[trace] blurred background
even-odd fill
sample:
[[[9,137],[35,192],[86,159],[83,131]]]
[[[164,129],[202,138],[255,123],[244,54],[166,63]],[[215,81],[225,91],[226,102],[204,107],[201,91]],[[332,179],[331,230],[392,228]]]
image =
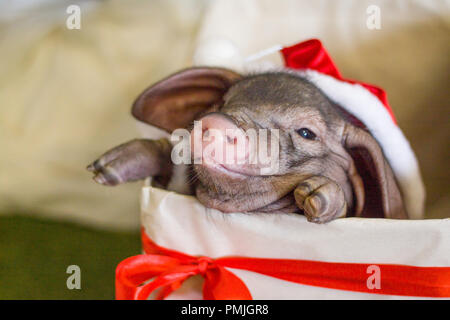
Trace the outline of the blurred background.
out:
[[[141,135],[138,125],[129,112],[135,97],[150,84],[184,67],[190,66],[197,44],[214,37],[230,39],[245,57],[277,44],[289,45],[314,37],[321,39],[345,77],[375,84],[385,89],[400,126],[416,151],[427,190],[426,218],[450,218],[449,124],[450,96],[450,0],[321,0],[317,1],[295,0],[105,0],[101,1],[29,0],[1,0],[0,5],[0,299],[112,299],[114,295],[114,271],[117,264],[126,257],[140,253],[139,224],[139,193],[141,182],[113,188],[105,188],[94,183],[84,167],[107,149]],[[81,290],[69,290],[66,285],[68,265],[78,265],[81,270]],[[80,10],[80,28],[70,29],[67,23],[74,11],[67,9],[75,4]],[[368,23],[378,11],[379,25]]]

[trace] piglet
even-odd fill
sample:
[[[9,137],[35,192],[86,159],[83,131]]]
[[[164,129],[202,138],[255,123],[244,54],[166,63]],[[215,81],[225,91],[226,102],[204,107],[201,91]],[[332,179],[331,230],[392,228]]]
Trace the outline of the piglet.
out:
[[[132,109],[133,117],[171,133],[184,127],[192,133],[189,140],[192,178],[189,182],[199,201],[206,206],[226,212],[287,212],[304,214],[309,222],[324,223],[337,218],[348,216],[407,218],[401,195],[392,171],[375,139],[350,115],[330,100],[315,86],[294,72],[283,71],[271,72],[243,76],[233,71],[221,68],[198,67],[187,69],[172,75],[146,89],[136,100]],[[136,139],[112,149],[88,166],[88,170],[94,172],[94,180],[101,184],[110,186],[151,177],[161,185],[166,186],[173,174],[173,146],[168,139],[153,140]],[[276,167],[258,160],[250,161],[251,154],[261,152],[261,132],[265,129],[267,155],[276,161]],[[218,150],[237,150],[232,157],[217,158]],[[256,139],[252,139],[245,133],[251,130],[256,133]],[[208,153],[206,149],[216,150]],[[212,142],[216,148],[210,148]]]

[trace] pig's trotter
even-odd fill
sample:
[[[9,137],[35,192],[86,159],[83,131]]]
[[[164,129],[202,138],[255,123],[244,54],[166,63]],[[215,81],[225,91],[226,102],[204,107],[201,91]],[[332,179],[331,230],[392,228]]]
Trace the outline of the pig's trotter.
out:
[[[136,139],[123,144],[108,151],[88,166],[87,170],[94,173],[93,179],[98,183],[103,185],[112,186],[126,182],[140,180],[152,176],[170,176],[172,168],[170,159],[171,145],[167,139],[154,140]]]
[[[310,222],[319,223],[324,223],[340,217],[345,217],[347,209],[347,205],[345,200],[344,193],[337,183],[325,177],[319,176],[314,176],[305,180],[298,185],[294,192],[294,197],[299,208],[303,210],[305,215]]]

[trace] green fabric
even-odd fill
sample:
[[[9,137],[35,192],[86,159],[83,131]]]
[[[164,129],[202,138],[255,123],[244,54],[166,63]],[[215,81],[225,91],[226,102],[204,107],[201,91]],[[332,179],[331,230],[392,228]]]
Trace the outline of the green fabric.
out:
[[[140,253],[141,248],[139,232],[112,232],[95,230],[72,224],[56,222],[20,216],[1,216],[0,221],[0,299],[114,299],[114,274],[117,264],[123,259]],[[81,289],[68,290],[66,283],[67,279],[70,275],[66,272],[68,265],[78,265],[81,270]]]

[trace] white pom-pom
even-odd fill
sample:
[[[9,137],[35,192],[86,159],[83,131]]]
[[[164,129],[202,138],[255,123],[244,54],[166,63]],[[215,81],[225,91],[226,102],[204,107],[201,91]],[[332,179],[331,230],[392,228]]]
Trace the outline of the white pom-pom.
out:
[[[209,38],[199,43],[194,53],[193,62],[195,66],[213,66],[230,68],[237,71],[242,70],[244,62],[244,60],[237,47],[231,40],[223,37],[215,37],[213,38]]]

